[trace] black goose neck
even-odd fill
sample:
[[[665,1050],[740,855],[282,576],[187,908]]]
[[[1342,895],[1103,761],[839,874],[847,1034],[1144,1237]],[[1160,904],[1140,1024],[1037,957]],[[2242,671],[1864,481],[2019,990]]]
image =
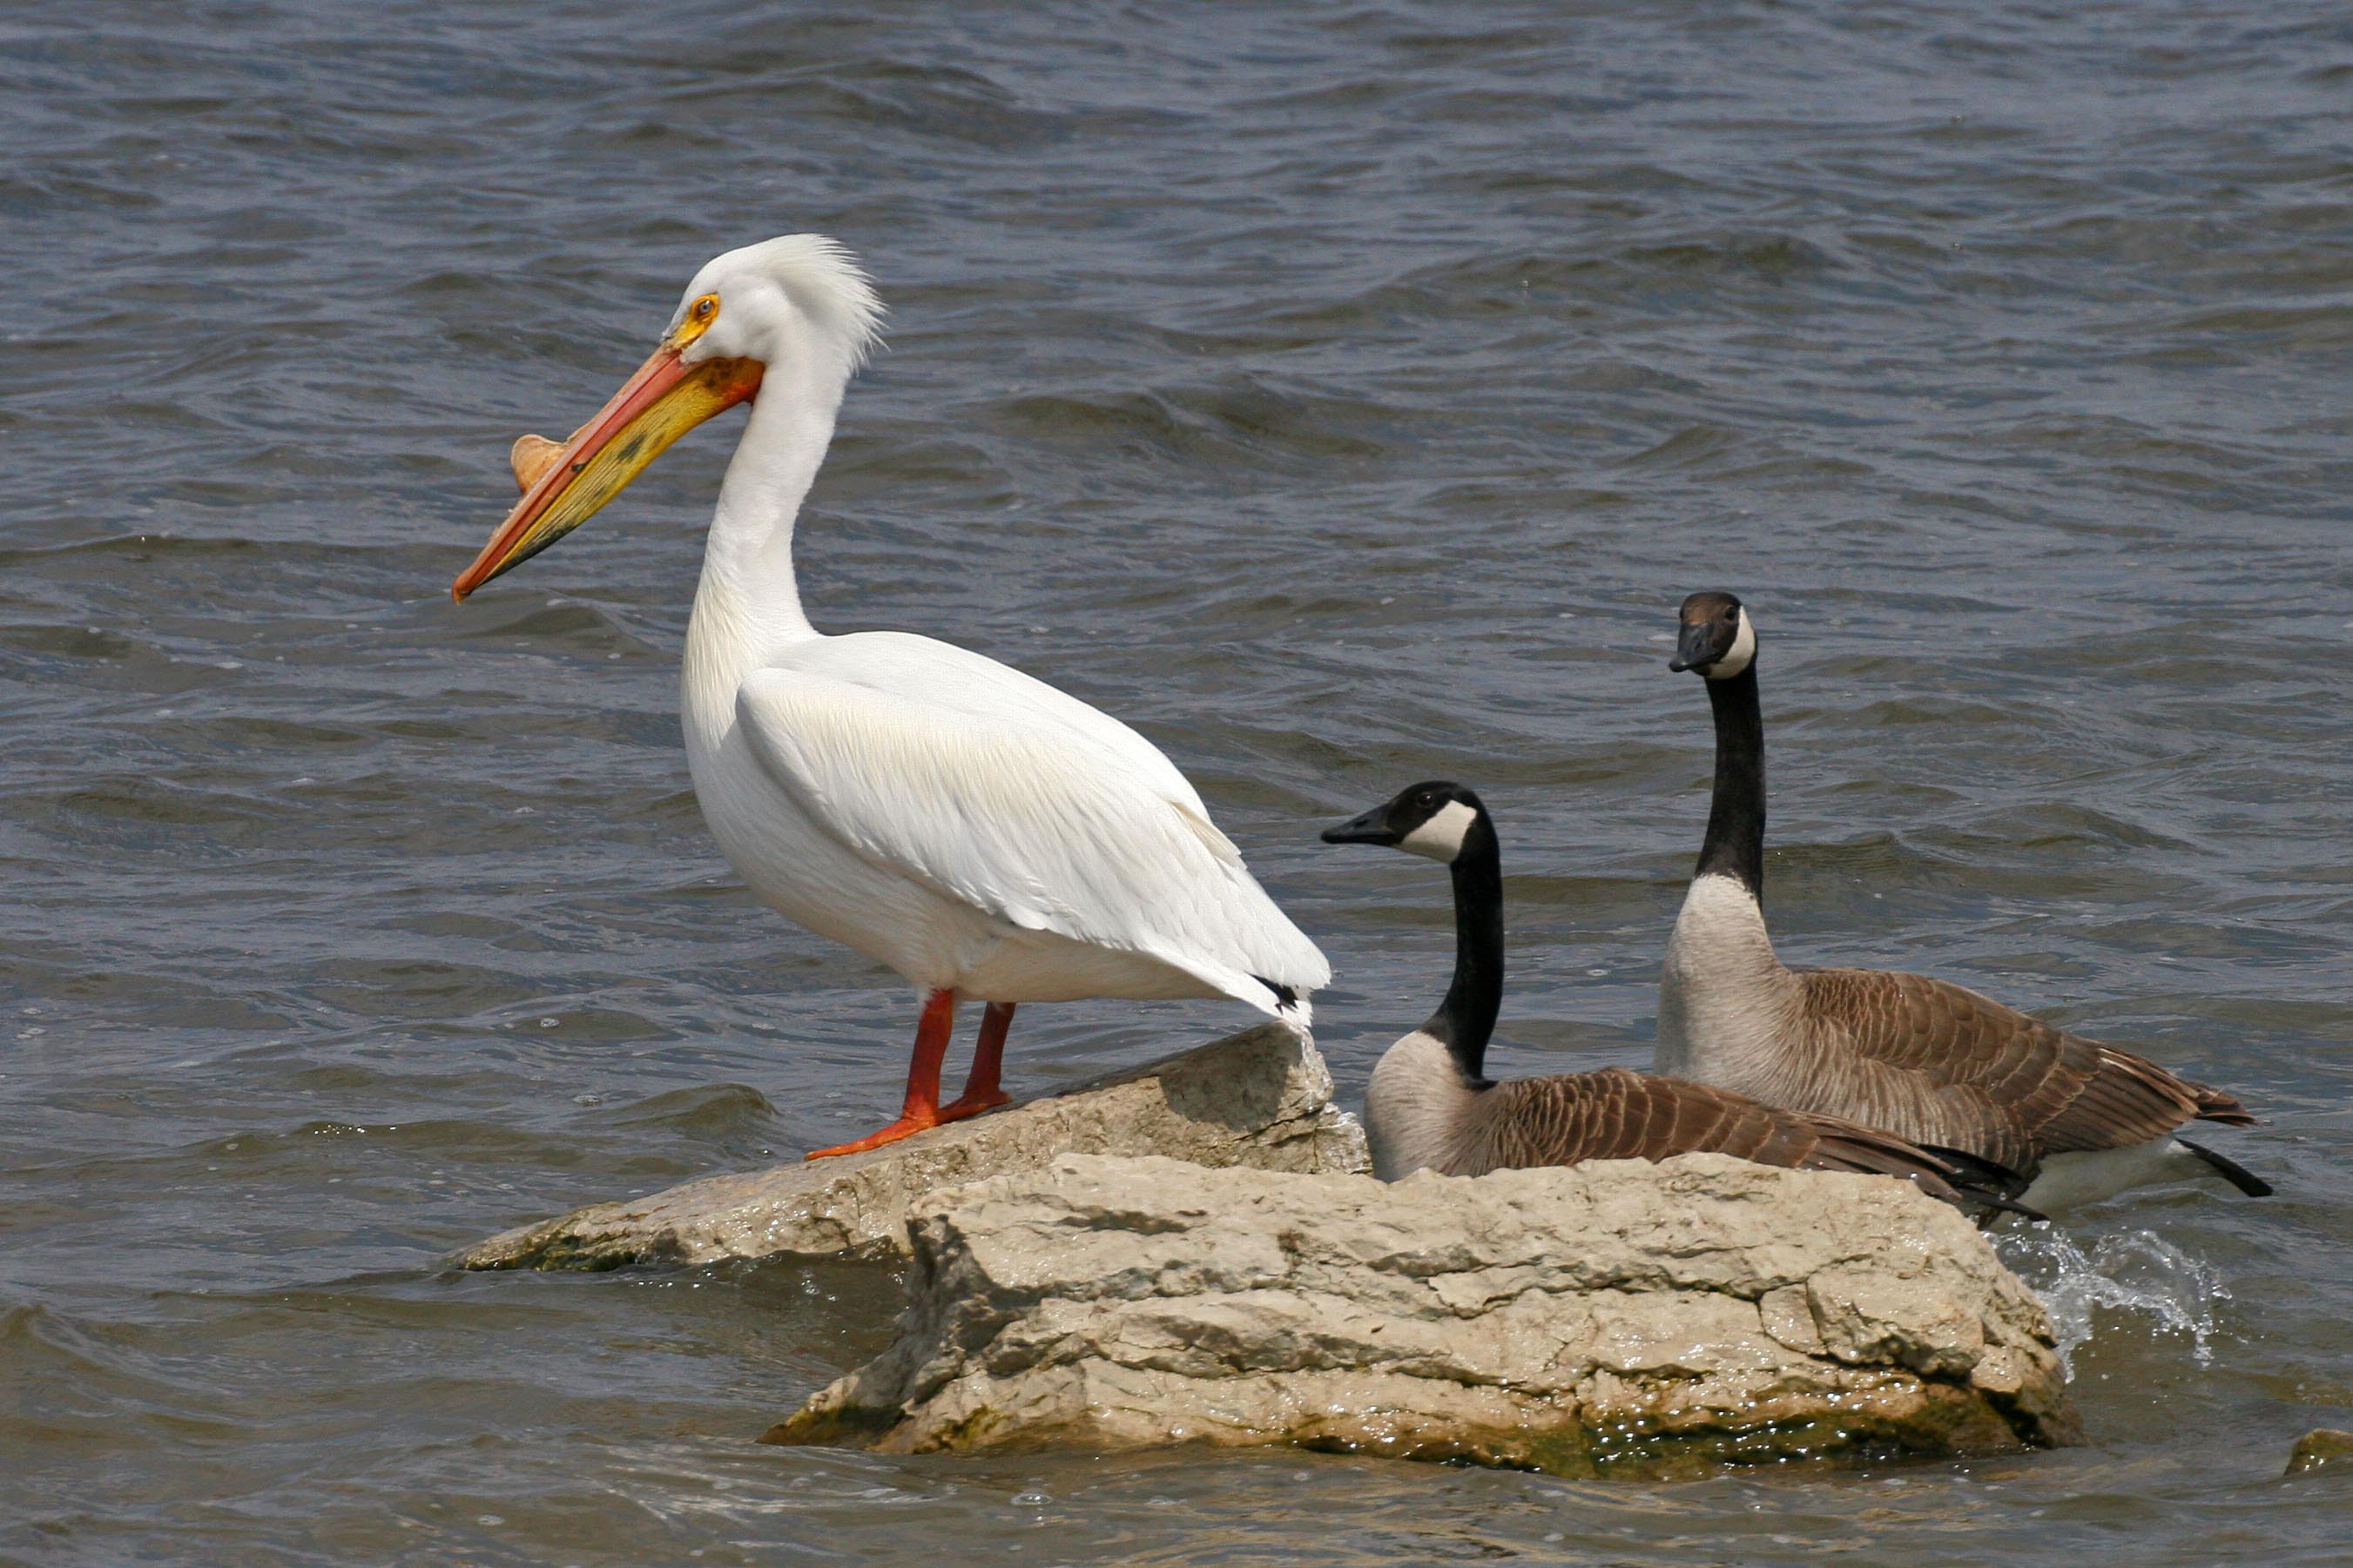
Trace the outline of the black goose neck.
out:
[[[1463,1079],[1479,1087],[1487,1087],[1482,1060],[1499,1013],[1504,976],[1503,899],[1498,843],[1491,823],[1483,810],[1471,826],[1451,866],[1457,929],[1456,963],[1452,981],[1439,1009],[1423,1028],[1445,1045]]]
[[[1726,875],[1737,879],[1761,902],[1766,800],[1764,746],[1757,669],[1754,662],[1735,676],[1706,681],[1715,731],[1715,760],[1711,811],[1694,876]]]

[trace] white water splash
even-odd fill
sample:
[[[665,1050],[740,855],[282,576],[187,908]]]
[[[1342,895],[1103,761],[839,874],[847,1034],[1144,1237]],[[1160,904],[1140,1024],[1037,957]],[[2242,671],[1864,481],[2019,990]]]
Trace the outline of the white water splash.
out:
[[[2060,1359],[2072,1376],[2072,1353],[2091,1337],[2097,1309],[2129,1311],[2147,1322],[2151,1331],[2188,1335],[2198,1365],[2211,1365],[2218,1304],[2232,1298],[2218,1267],[2144,1229],[2099,1237],[2088,1255],[2067,1234],[2047,1222],[2004,1232],[1995,1238],[1998,1252],[2043,1302],[2052,1320]]]

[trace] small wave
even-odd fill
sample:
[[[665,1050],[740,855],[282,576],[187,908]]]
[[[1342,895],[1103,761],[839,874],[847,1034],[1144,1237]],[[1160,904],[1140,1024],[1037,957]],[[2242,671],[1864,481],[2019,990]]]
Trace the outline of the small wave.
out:
[[[2211,1365],[2219,1303],[2232,1299],[2218,1266],[2185,1252],[2147,1229],[2103,1236],[2087,1254],[2069,1235],[2046,1222],[2000,1235],[1996,1250],[2043,1302],[2052,1320],[2060,1359],[2072,1376],[2072,1354],[2093,1336],[2095,1312],[2102,1309],[2128,1312],[2156,1332],[2189,1336],[2198,1365]]]

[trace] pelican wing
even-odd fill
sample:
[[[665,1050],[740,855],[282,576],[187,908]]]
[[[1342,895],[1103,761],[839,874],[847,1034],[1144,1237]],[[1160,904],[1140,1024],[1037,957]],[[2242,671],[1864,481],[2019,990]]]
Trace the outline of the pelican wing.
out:
[[[1158,748],[1125,723],[1022,671],[965,648],[918,635],[891,631],[871,631],[816,639],[792,647],[776,667],[940,701],[977,721],[993,721],[1015,727],[1043,725],[1061,731],[1075,742],[1103,752],[1109,761],[1176,800],[1206,822],[1208,814],[1194,786]]]
[[[737,690],[737,723],[767,773],[830,833],[866,858],[1008,923],[1166,961],[1240,998],[1263,1004],[1269,984],[1311,991],[1329,980],[1323,954],[1273,906],[1174,765],[1138,734],[1046,685],[949,645],[893,634],[859,634],[788,650],[780,663],[751,674]]]

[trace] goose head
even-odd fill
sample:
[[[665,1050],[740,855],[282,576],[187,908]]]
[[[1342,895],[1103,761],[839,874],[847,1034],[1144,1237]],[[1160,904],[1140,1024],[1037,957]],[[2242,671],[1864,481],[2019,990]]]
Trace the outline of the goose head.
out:
[[[1756,650],[1756,635],[1751,621],[1738,598],[1726,591],[1705,591],[1689,595],[1681,605],[1678,651],[1668,666],[1673,671],[1694,670],[1710,680],[1729,679],[1752,667]]]
[[[726,253],[707,263],[691,281],[651,356],[586,425],[563,444],[527,435],[515,444],[512,462],[523,496],[451,589],[458,600],[545,548],[597,512],[685,432],[756,395],[772,367],[792,367],[797,385],[829,386],[835,398],[876,340],[882,308],[855,259],[836,242],[817,235],[782,237]]]
[[[1467,787],[1448,781],[1430,781],[1408,787],[1388,801],[1321,835],[1324,842],[1373,844],[1394,847],[1451,865],[1461,856],[1474,826],[1490,820],[1480,796]]]

